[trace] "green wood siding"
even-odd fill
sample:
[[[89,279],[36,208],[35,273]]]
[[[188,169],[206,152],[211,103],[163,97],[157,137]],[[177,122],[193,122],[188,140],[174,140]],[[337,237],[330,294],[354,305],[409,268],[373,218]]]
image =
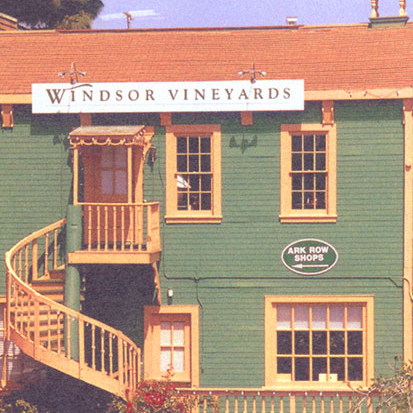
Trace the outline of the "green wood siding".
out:
[[[217,123],[222,125],[222,201],[223,221],[221,225],[169,224],[161,222],[163,249],[160,270],[163,303],[167,303],[166,288],[174,288],[174,304],[200,304],[200,342],[201,386],[262,386],[264,382],[264,295],[367,294],[375,296],[375,351],[377,372],[385,371],[387,363],[402,352],[403,203],[403,133],[401,101],[367,102],[335,102],[335,118],[337,125],[337,203],[338,219],[336,224],[279,224],[280,123],[321,123],[321,107],[320,103],[307,103],[303,112],[256,113],[253,126],[240,126],[240,113],[220,114],[173,114],[174,124]],[[0,130],[0,163],[1,197],[0,202],[1,260],[5,251],[24,236],[65,216],[67,204],[71,201],[71,168],[68,148],[65,139],[72,127],[80,124],[77,116],[31,116],[27,107],[16,109],[16,126],[11,130]],[[88,268],[81,269],[87,276],[87,311],[124,330],[142,346],[142,306],[152,303],[151,290],[142,289],[142,283],[148,283],[147,267],[124,270],[124,280],[117,282],[118,270],[95,268],[93,274],[98,274],[94,280]],[[310,278],[291,273],[281,264],[280,255],[286,244],[302,238],[318,238],[331,244],[338,250],[339,260],[336,266],[327,273]],[[145,166],[145,200],[160,201],[164,212],[165,159],[164,128],[159,125],[159,115],[133,115],[93,115],[93,124],[144,124],[157,127],[153,142],[158,148],[158,158],[153,168]],[[116,287],[128,292],[121,315],[114,315],[120,301],[118,296],[107,297]],[[1,285],[4,290],[4,276],[2,272]],[[135,276],[140,282],[130,281]]]
[[[11,130],[0,130],[0,252],[1,268],[4,268],[4,253],[22,238],[39,229],[64,217],[69,200],[71,183],[71,166],[69,162],[69,151],[67,147],[66,137],[75,124],[73,116],[43,116],[31,117],[29,106],[17,106],[15,110],[15,127]],[[4,271],[1,271],[0,288],[0,294],[5,293]]]
[[[319,104],[306,104],[306,112],[254,114],[254,126],[240,126],[239,114],[174,115],[174,123],[218,123],[222,125],[222,179],[223,221],[221,225],[163,225],[164,251],[161,264],[161,281],[164,297],[168,287],[175,290],[174,303],[201,304],[201,386],[263,386],[264,380],[264,295],[366,294],[375,296],[375,325],[376,371],[385,371],[387,362],[402,353],[402,308],[401,291],[403,268],[403,133],[401,102],[335,102],[335,116],[338,130],[337,183],[337,199],[338,219],[336,224],[280,224],[278,219],[279,207],[279,132],[281,123],[320,123],[321,109]],[[284,247],[292,241],[307,237],[325,240],[337,249],[340,258],[336,267],[324,274],[310,278],[289,272],[281,263],[280,254]],[[159,156],[158,171],[145,171],[145,196],[161,196],[163,191],[163,134],[158,131],[156,138]]]

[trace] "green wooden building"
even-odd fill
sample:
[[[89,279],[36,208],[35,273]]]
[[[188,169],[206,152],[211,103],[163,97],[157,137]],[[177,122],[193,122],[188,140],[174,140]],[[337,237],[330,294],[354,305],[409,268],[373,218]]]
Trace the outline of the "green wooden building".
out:
[[[378,17],[376,2],[369,23],[353,25],[190,29],[58,31],[22,31],[13,28],[14,20],[0,14],[6,30],[0,32],[0,99],[2,128],[0,132],[0,239],[4,271],[0,279],[3,325],[2,386],[4,395],[22,387],[35,361],[122,397],[142,380],[170,378],[184,392],[202,397],[220,396],[224,411],[346,411],[357,387],[366,388],[377,373],[388,373],[388,365],[397,354],[407,361],[413,358],[412,262],[413,254],[413,88],[411,83],[413,26],[405,14],[405,3],[397,17]]]

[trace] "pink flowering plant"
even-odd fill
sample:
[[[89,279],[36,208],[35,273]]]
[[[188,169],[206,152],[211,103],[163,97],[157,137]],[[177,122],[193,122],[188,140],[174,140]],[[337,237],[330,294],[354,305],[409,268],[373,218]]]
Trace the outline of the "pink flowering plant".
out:
[[[193,399],[180,394],[174,385],[169,381],[163,380],[159,381],[153,380],[148,380],[139,384],[130,399],[126,404],[118,401],[113,401],[109,408],[108,412],[119,413],[190,413],[194,403]]]

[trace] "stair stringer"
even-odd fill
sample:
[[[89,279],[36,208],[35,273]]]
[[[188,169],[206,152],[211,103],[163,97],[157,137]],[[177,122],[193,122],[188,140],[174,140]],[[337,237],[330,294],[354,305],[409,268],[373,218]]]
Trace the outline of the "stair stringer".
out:
[[[60,221],[30,235],[22,240],[6,253],[7,309],[7,335],[23,352],[38,361],[57,370],[116,395],[126,399],[128,392],[135,388],[141,377],[140,368],[141,353],[139,348],[122,332],[56,302],[40,294],[29,285],[29,278],[35,274],[37,279],[47,279],[50,271],[63,270],[63,265],[58,266],[56,257],[49,258],[49,255],[56,254],[57,233],[65,224],[65,220]],[[39,245],[44,245],[44,264],[39,266]],[[54,247],[50,246],[48,241],[50,233],[54,233]],[[45,237],[46,241],[39,243],[40,237]],[[73,336],[79,345],[73,346]],[[49,261],[53,263],[51,269]]]

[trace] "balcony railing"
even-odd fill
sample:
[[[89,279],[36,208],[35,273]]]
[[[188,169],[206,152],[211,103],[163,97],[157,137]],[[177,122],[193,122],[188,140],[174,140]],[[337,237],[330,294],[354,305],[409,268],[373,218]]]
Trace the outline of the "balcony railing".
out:
[[[380,407],[381,399],[376,395],[370,395],[366,397],[355,391],[313,391],[246,389],[215,389],[204,388],[200,389],[181,389],[179,393],[196,398],[197,403],[192,413],[347,413],[356,412],[363,413],[388,412]]]
[[[83,206],[84,229],[84,249],[88,251],[115,252],[159,252],[161,249],[159,217],[159,203],[136,203],[130,204],[108,203],[79,203]]]

